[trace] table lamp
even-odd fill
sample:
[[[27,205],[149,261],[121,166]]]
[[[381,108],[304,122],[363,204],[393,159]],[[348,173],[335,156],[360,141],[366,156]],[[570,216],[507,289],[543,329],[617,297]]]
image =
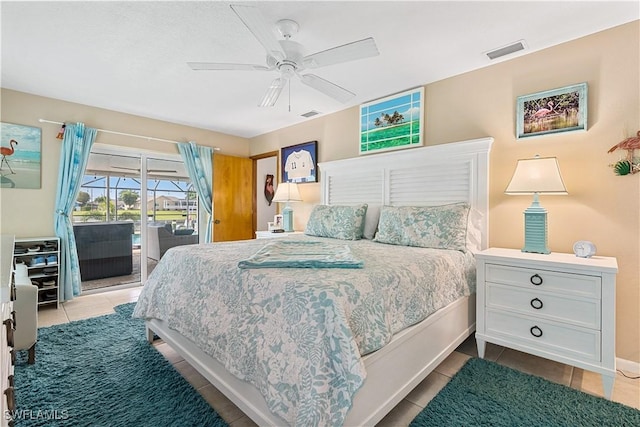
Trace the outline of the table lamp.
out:
[[[289,232],[293,231],[293,210],[288,203],[295,201],[302,201],[296,183],[283,182],[278,185],[274,197],[272,201],[286,204],[282,211],[283,219],[283,225],[284,231]]]
[[[558,163],[555,157],[540,158],[537,154],[534,158],[518,160],[515,171],[511,180],[505,191],[505,194],[514,195],[533,195],[533,203],[524,211],[525,227],[525,241],[521,252],[528,252],[546,254],[551,252],[547,246],[547,211],[539,204],[539,194],[560,195],[568,195],[561,176]]]

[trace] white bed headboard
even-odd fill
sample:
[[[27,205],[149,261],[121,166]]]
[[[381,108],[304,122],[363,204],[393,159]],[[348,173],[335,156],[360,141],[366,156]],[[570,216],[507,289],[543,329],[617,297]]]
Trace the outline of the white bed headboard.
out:
[[[366,203],[373,205],[418,206],[438,205],[459,202],[467,202],[482,214],[482,249],[488,247],[489,171],[489,155],[493,138],[487,137],[479,139],[424,147],[320,163],[321,181],[321,200],[323,204],[343,204]]]

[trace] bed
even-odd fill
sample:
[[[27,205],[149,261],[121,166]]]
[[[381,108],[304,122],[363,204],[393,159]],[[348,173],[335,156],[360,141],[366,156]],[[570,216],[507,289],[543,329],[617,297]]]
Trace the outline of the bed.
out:
[[[444,204],[447,214],[463,205],[471,215],[464,216],[465,228],[473,222],[476,230],[474,250],[485,248],[488,240],[488,164],[491,137],[320,164],[322,206],[333,210],[351,207],[365,206],[361,219],[365,235],[378,223],[377,239],[348,240],[324,236],[312,213],[307,230],[312,236],[225,243],[171,249],[154,270],[140,296],[134,315],[145,318],[150,341],[156,333],[259,425],[375,425],[465,339],[475,330],[475,265],[469,240],[471,233],[464,234],[466,246],[451,250],[449,240],[444,249],[396,242],[393,227],[396,216],[428,211],[430,215]],[[312,245],[314,257],[320,249],[323,261],[343,263],[337,268],[277,268],[263,261],[285,259],[293,246],[297,254]],[[428,282],[440,291],[419,288]]]

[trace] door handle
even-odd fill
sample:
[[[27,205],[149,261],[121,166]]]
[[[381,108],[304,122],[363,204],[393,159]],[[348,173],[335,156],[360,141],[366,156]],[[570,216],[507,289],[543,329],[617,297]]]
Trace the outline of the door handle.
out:
[[[220,224],[221,221],[217,219],[215,221],[214,219],[214,224]]]

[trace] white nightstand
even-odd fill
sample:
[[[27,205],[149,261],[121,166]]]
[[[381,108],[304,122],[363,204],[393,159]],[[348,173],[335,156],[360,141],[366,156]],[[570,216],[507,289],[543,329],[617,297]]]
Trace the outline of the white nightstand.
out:
[[[476,337],[479,357],[484,358],[485,343],[489,342],[601,374],[605,397],[611,399],[616,372],[615,357],[615,293],[617,262],[615,258],[606,257],[578,258],[574,254],[552,253],[547,255],[526,253],[513,249],[490,248],[477,254],[477,310]]]
[[[304,233],[302,231],[284,232],[276,233],[268,231],[257,231],[255,232],[256,236],[256,240],[257,239],[279,238],[294,235],[299,235]]]

